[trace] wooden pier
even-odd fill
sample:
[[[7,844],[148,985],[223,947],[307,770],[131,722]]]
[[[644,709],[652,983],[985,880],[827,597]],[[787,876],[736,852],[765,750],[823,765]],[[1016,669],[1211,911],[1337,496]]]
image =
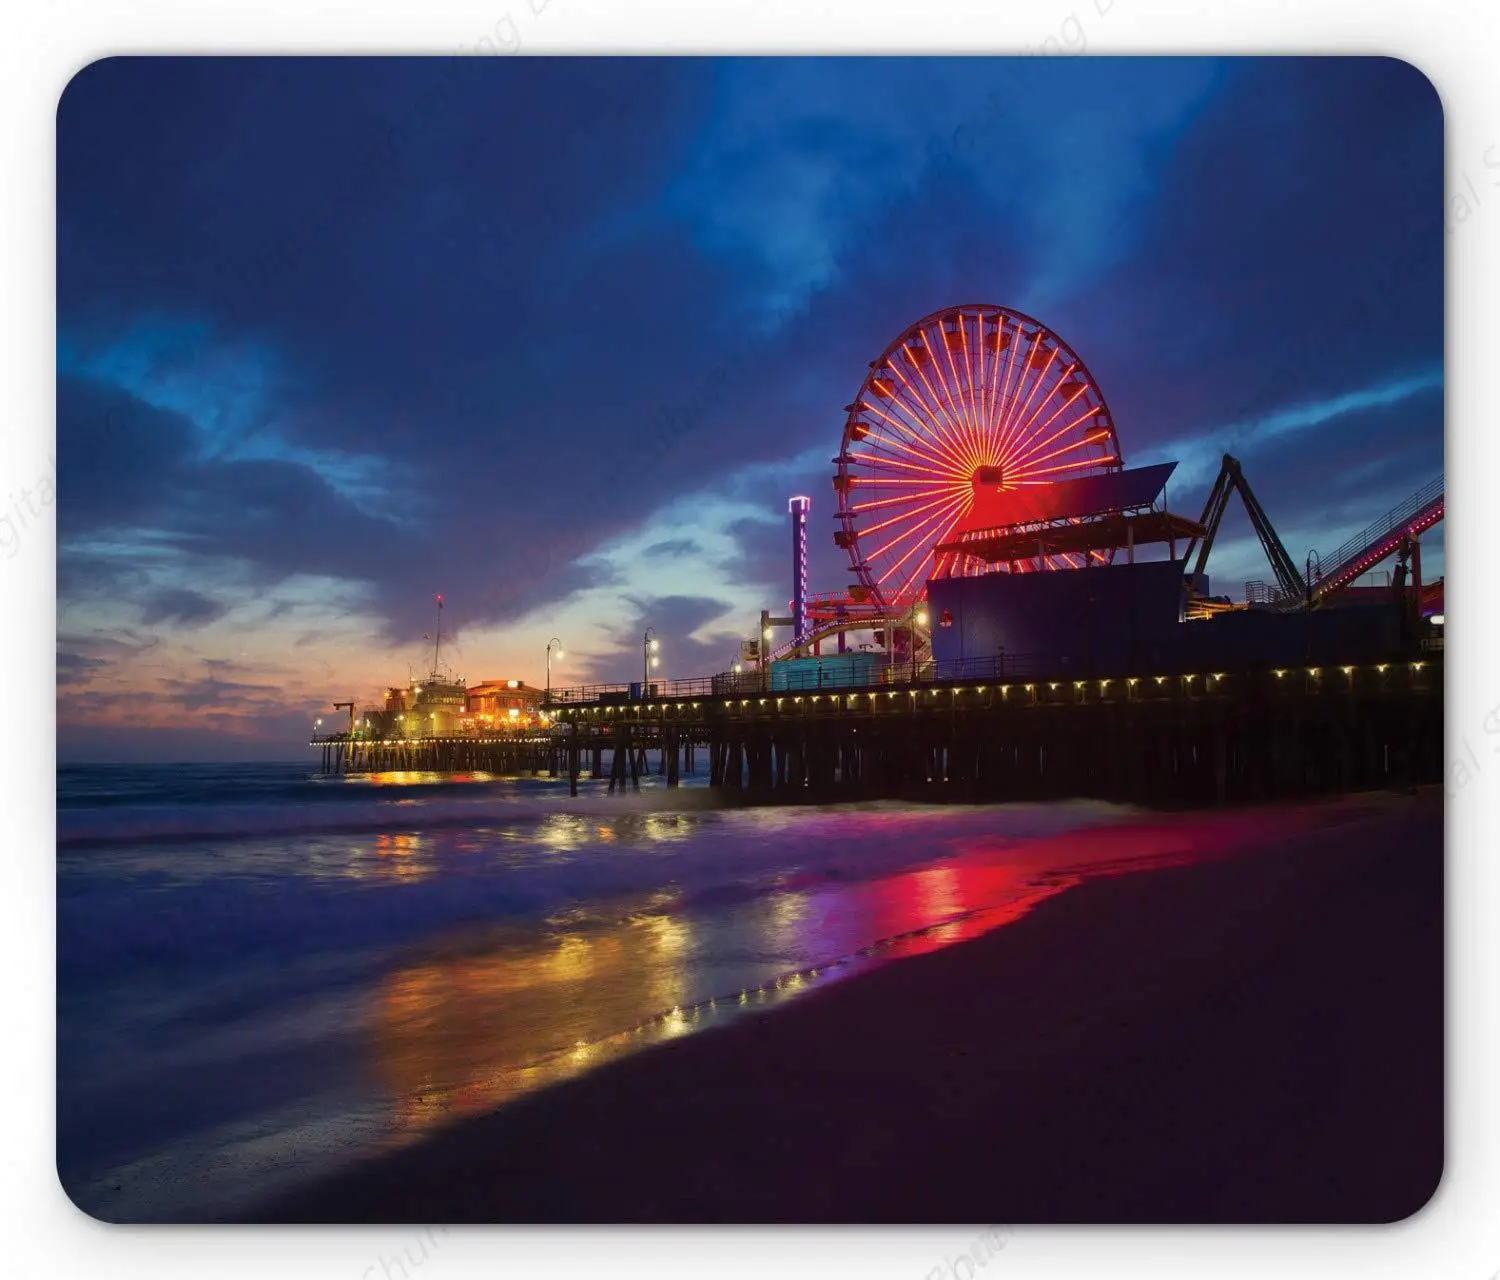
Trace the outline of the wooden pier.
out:
[[[342,733],[314,736],[310,743],[321,750],[323,775],[337,775],[394,772],[483,772],[503,775],[556,774],[562,766],[562,739],[540,735],[488,736],[457,734],[405,739],[385,739]]]
[[[1442,661],[1439,657],[1357,665],[1203,672],[1015,683],[954,681],[797,693],[693,694],[696,685],[660,686],[660,696],[622,702],[613,690],[552,704],[551,713],[568,729],[561,745],[574,791],[586,759],[598,777],[601,750],[612,751],[611,789],[637,784],[652,751],[669,786],[698,745],[706,751],[709,784],[748,801],[785,802],[896,797],[962,801],[1093,797],[1165,807],[1250,802],[1441,781],[1443,752]]]
[[[312,736],[310,743],[321,751],[321,772],[326,776],[390,773],[484,773],[499,776],[558,776],[567,770],[573,795],[577,795],[579,778],[608,779],[610,793],[631,786],[638,790],[641,777],[655,771],[671,786],[678,785],[682,776],[697,771],[696,747],[707,740],[705,734],[645,723],[617,739],[607,730],[587,732],[579,742],[572,741],[573,728],[565,725],[549,733],[502,736],[457,733],[405,739],[386,739],[341,732]]]
[[[575,796],[581,779],[608,780],[608,792],[639,789],[641,778],[653,772],[669,787],[705,766],[709,785],[745,802],[788,803],[895,797],[959,802],[1090,797],[1162,807],[1279,800],[1335,792],[1441,782],[1443,754],[1443,661],[1440,653],[1420,659],[1353,665],[1023,681],[917,681],[860,688],[774,692],[738,687],[726,694],[707,681],[663,682],[633,701],[612,687],[559,693],[551,705],[552,731],[509,736],[451,735],[393,741],[338,734],[313,737],[327,775],[406,771],[566,777]]]

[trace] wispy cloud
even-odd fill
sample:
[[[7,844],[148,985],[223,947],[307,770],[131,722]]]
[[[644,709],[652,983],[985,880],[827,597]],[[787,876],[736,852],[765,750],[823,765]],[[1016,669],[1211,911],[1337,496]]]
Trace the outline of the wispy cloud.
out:
[[[1180,462],[1173,479],[1176,484],[1206,482],[1217,470],[1222,454],[1251,452],[1285,436],[1318,428],[1352,414],[1387,407],[1443,387],[1442,369],[1435,368],[1318,400],[1301,402],[1280,408],[1259,417],[1217,426],[1150,448],[1131,462],[1143,464],[1171,460]]]

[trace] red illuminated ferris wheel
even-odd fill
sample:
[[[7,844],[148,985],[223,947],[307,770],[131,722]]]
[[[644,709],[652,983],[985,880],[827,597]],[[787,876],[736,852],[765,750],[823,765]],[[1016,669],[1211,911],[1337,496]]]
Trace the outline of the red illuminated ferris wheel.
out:
[[[934,551],[965,518],[980,487],[1003,490],[1121,469],[1121,450],[1106,401],[1081,359],[1048,327],[1012,309],[989,305],[966,305],[935,312],[910,326],[873,363],[847,415],[834,483],[838,498],[836,543],[847,550],[859,585],[855,592],[878,605],[910,600],[925,589],[927,578],[987,571],[981,563]],[[1015,566],[1019,569],[1083,564],[1080,557],[1059,556]]]

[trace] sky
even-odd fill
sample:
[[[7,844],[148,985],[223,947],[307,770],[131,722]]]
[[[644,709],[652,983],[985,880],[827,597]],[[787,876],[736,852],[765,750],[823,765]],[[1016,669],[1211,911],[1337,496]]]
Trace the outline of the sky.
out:
[[[833,546],[832,455],[868,365],[912,320],[954,303],[1000,304],[1039,318],[1083,357],[1109,404],[1126,466],[1176,459],[1168,504],[1196,518],[1226,450],[1235,453],[1294,560],[1334,548],[1443,470],[1443,120],[1437,93],[1410,65],[1381,58],[584,59],[493,56],[447,59],[107,59],[79,71],[58,105],[58,749],[66,760],[292,759],[332,700],[369,700],[429,666],[435,592],[444,594],[444,657],[464,678],[543,680],[547,640],[562,639],[554,685],[636,678],[644,627],[655,627],[667,678],[724,671],[764,607],[783,612],[790,590],[786,497],[811,495],[811,589],[845,588],[848,557]],[[1214,589],[1242,597],[1245,580],[1272,576],[1237,505],[1209,559]],[[1424,578],[1442,573],[1441,527],[1423,546]]]

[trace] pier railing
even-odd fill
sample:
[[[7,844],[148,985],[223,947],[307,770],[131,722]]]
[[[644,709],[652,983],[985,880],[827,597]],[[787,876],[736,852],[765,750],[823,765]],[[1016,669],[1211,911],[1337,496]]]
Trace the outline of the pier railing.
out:
[[[689,679],[585,685],[552,689],[549,705],[616,704],[643,701],[688,700],[705,697],[745,695],[762,692],[879,688],[889,685],[938,682],[963,679],[1022,680],[1054,673],[1059,663],[1055,654],[1007,654],[941,661],[891,662],[865,669],[844,665],[831,658],[823,669],[803,665],[766,671],[733,672]]]
[[[412,735],[396,732],[367,731],[358,727],[354,731],[340,730],[323,733],[315,732],[309,737],[312,745],[347,742],[366,742],[392,744],[421,745],[445,742],[464,742],[488,745],[521,745],[546,742],[556,733],[555,728],[540,728],[503,734],[492,729],[471,728]]]

